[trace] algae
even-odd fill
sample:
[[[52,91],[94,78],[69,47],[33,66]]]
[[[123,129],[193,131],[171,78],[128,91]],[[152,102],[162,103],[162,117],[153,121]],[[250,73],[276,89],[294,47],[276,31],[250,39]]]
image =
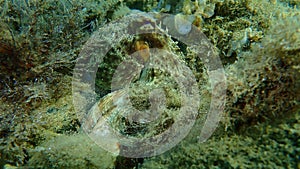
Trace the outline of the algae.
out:
[[[17,167],[42,168],[151,168],[299,168],[299,142],[300,60],[300,19],[299,0],[181,0],[177,2],[166,0],[153,1],[117,0],[103,1],[99,0],[77,1],[70,0],[50,1],[18,1],[0,0],[0,137],[0,167],[9,168]],[[197,137],[202,124],[203,116],[199,116],[191,133],[176,147],[162,155],[141,160],[117,158],[101,149],[82,133],[79,119],[74,110],[71,90],[72,72],[81,49],[92,33],[102,26],[138,10],[147,12],[152,11],[191,16],[194,25],[206,35],[214,46],[222,61],[226,71],[228,86],[225,114],[215,134],[205,143],[197,143]],[[193,72],[197,80],[203,101],[198,112],[206,112],[209,108],[211,94],[204,64],[190,49],[175,40],[163,41],[161,44],[149,36],[125,40],[113,48],[100,66],[96,82],[96,95],[100,98],[111,92],[111,80],[115,70],[125,53],[134,51],[134,44],[138,41],[150,41],[157,46],[164,45],[183,55],[183,59]],[[148,106],[141,91],[136,90],[133,99],[136,107],[143,108]],[[175,99],[170,101],[170,107],[178,106]],[[137,129],[133,134],[142,133],[142,129]],[[96,100],[85,100],[92,105]],[[134,87],[144,86],[140,84]]]
[[[56,137],[40,145],[30,152],[32,156],[26,165],[26,167],[41,168],[101,168],[106,169],[113,168],[115,161],[115,157],[108,152],[102,149],[95,143],[85,134],[78,134],[74,135],[69,135],[71,136],[61,135]]]
[[[149,159],[144,159],[144,162],[141,168],[297,168],[300,163],[296,160],[299,156],[299,147],[296,148],[299,141],[299,114],[297,117],[293,116],[294,119],[287,120],[285,124],[277,125],[268,125],[262,124],[255,127],[261,131],[256,138],[253,134],[254,129],[248,129],[249,135],[227,135],[220,138],[215,137],[202,144],[196,143],[182,144],[173,149],[169,152],[163,155]]]

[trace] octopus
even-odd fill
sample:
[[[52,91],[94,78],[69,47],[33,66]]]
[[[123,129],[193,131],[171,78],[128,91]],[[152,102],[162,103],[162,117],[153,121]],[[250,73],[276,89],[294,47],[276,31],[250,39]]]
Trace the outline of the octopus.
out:
[[[135,49],[138,53],[138,57],[140,58],[137,58],[143,62],[141,63],[145,63],[144,64],[149,60],[150,56],[150,51],[148,43],[144,41],[140,40],[136,41],[134,47]]]
[[[103,61],[103,58],[98,58],[105,55],[110,49],[115,48],[115,52],[122,60],[114,71],[111,85],[113,90],[99,100],[92,103],[92,106],[82,105],[87,99],[82,93],[91,90],[86,87],[85,89],[73,87],[73,91],[76,95],[75,105],[79,108],[79,115],[83,129],[91,138],[103,148],[118,155],[135,158],[147,157],[163,153],[174,146],[187,135],[189,131],[192,127],[198,113],[199,103],[199,91],[197,82],[194,75],[190,69],[186,66],[183,54],[179,49],[178,42],[174,41],[170,35],[167,27],[170,19],[175,19],[175,27],[181,37],[189,37],[194,35],[191,28],[191,22],[185,21],[183,16],[179,15],[176,17],[162,17],[157,21],[155,17],[149,14],[139,14],[128,16],[117,23],[112,23],[102,29],[92,37],[83,50],[82,54],[86,54],[78,65],[78,73],[75,69],[74,77],[81,83],[85,81],[81,79],[83,73],[88,74],[94,70],[86,70],[86,64],[90,64],[97,60]],[[89,56],[95,56],[94,60],[87,62]],[[207,50],[207,58],[214,58],[209,56],[211,52]],[[88,84],[89,87],[94,86],[94,84]],[[112,63],[111,62],[104,63],[108,65]],[[93,88],[90,93],[94,94]],[[164,28],[164,20],[166,25]]]

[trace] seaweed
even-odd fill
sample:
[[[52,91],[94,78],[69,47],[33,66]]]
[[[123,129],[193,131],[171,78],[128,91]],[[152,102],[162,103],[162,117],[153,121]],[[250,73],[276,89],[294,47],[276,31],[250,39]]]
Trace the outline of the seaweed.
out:
[[[140,167],[145,168],[237,168],[274,168],[278,167],[299,168],[299,142],[300,60],[299,1],[295,0],[195,0],[181,0],[177,2],[169,0],[151,1],[114,0],[106,1],[98,0],[76,1],[72,0],[46,1],[18,1],[0,0],[0,154],[0,167],[16,167],[61,168],[82,166],[94,168],[105,167],[95,156],[100,156],[108,160],[106,168],[120,167],[124,163],[128,164],[128,168]],[[81,133],[80,122],[72,104],[71,84],[74,66],[85,42],[99,27],[137,10],[164,12],[191,19],[194,25],[209,38],[223,62],[226,71],[228,87],[225,114],[218,129],[211,139],[201,144],[195,141],[199,134],[198,130],[201,126],[202,113],[188,137],[174,149],[160,156],[142,159],[130,159],[112,156],[100,149]],[[139,49],[165,46],[179,54],[195,75],[201,93],[202,101],[199,112],[204,112],[209,108],[211,93],[205,68],[203,63],[192,50],[174,39],[163,41],[164,37],[156,39],[154,34],[124,40],[113,48],[99,67],[96,79],[96,93],[100,98],[111,92],[111,79],[119,62],[127,55]],[[132,96],[136,108],[146,109],[149,104],[146,97],[135,90]],[[143,128],[133,129],[134,123],[123,120],[124,132],[130,135],[145,134]],[[156,128],[158,133],[173,124],[172,120],[161,123],[162,128]],[[171,110],[179,107],[176,100],[170,100],[168,105]],[[156,72],[148,75],[149,80],[161,72]],[[96,100],[84,100],[92,105]],[[113,37],[104,37],[109,41]],[[144,85],[136,83],[136,87]]]

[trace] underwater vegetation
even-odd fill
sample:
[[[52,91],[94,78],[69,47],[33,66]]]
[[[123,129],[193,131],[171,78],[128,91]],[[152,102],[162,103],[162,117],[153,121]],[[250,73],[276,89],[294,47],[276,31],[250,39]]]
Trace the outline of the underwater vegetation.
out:
[[[22,167],[37,168],[213,168],[299,168],[300,144],[300,107],[300,2],[296,0],[181,0],[177,2],[169,0],[144,1],[130,0],[89,0],[85,1],[65,0],[54,1],[48,0],[22,0],[16,1],[0,0],[0,168]],[[121,86],[112,86],[114,75],[119,64],[135,51],[139,57],[133,65],[145,66],[148,61],[151,48],[167,49],[190,68],[196,79],[201,96],[201,101],[196,122],[188,136],[174,148],[162,155],[140,159],[123,158],[115,154],[108,153],[95,144],[84,132],[81,127],[81,120],[74,108],[72,90],[73,71],[78,57],[86,41],[102,26],[132,13],[141,12],[162,12],[174,15],[178,19],[175,26],[183,35],[191,29],[190,22],[205,34],[213,45],[214,52],[218,54],[224,66],[227,82],[225,111],[219,126],[213,136],[205,143],[196,142],[205,114],[209,109],[211,96],[210,84],[203,61],[199,59],[193,50],[173,38],[156,34],[146,34],[128,37],[112,47],[99,66],[95,82],[96,100],[81,99],[91,107],[95,102],[108,106],[109,97],[115,96]],[[181,106],[176,84],[169,74],[155,69],[148,69],[133,79],[131,98],[134,107],[143,110],[151,106],[148,96],[152,88],[163,87],[166,93],[165,98],[168,108],[164,113],[164,117],[157,122],[147,126],[117,116],[111,122],[115,128],[121,127],[123,134],[140,137],[160,133],[174,123],[176,110]],[[114,41],[113,37],[103,37],[107,42]],[[183,17],[189,22],[181,22]],[[121,27],[109,27],[116,30]],[[128,75],[118,74],[123,77]]]

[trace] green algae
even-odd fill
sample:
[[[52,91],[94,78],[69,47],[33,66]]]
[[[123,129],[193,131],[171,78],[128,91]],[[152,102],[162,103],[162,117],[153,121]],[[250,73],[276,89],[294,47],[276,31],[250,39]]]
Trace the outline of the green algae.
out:
[[[254,128],[261,130],[260,131],[256,138],[253,134],[253,129],[248,129],[252,136],[238,135],[229,135],[218,138],[213,138],[203,144],[196,143],[182,144],[173,149],[169,152],[163,155],[149,159],[145,159],[141,168],[297,168],[300,163],[296,160],[299,156],[299,148],[295,148],[299,142],[298,138],[299,136],[299,116],[297,117],[292,117],[296,119],[287,120],[286,124],[276,125],[259,125]]]
[[[104,1],[16,1],[0,0],[0,7],[0,66],[1,91],[0,118],[0,167],[5,165],[47,168],[85,167],[98,168],[113,168],[115,161],[114,157],[99,149],[81,134],[77,134],[80,130],[80,124],[72,106],[71,81],[72,70],[82,46],[92,32],[102,25],[129,13],[129,9],[166,12],[173,14],[189,14],[195,17],[194,23],[210,40],[224,63],[228,81],[227,100],[225,115],[217,131],[210,140],[202,144],[195,142],[200,124],[197,122],[194,129],[184,141],[172,150],[160,156],[144,159],[144,163],[136,165],[145,168],[299,168],[299,114],[300,60],[299,1],[295,0],[268,1],[252,0],[204,0],[195,1],[183,0],[176,3],[167,0],[155,1]],[[117,61],[123,54],[120,49],[129,48],[136,41],[132,39],[111,50],[111,57],[99,68],[108,72],[97,77],[102,80],[96,82],[99,98],[109,93],[114,64],[110,60]],[[177,49],[186,54],[185,61],[198,79],[205,80],[203,64],[190,50],[180,45]],[[210,91],[204,86],[203,103],[200,110],[204,111],[208,109],[210,98]],[[97,161],[96,155],[104,157],[107,161]],[[207,85],[204,81],[199,81],[199,86]],[[46,148],[53,145],[51,152]],[[79,150],[76,145],[81,145]]]
[[[115,160],[114,156],[102,149],[95,143],[85,134],[77,134],[75,135],[69,135],[71,136],[61,135],[56,137],[40,145],[30,152],[32,154],[32,158],[29,161],[26,167],[41,168],[46,168],[44,167],[51,168],[96,168],[94,169],[101,168],[106,169],[113,168]]]

